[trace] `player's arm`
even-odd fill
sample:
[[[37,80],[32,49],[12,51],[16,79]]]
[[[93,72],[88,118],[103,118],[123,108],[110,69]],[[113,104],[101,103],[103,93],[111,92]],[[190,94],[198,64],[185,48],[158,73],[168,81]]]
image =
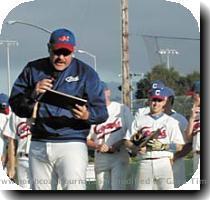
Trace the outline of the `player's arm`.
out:
[[[196,118],[198,112],[200,112],[200,107],[197,106],[197,103],[194,103],[192,108],[191,113],[189,120],[189,122],[187,128],[185,132],[187,140],[190,141],[192,140],[193,134],[193,130],[194,122]]]
[[[181,151],[179,151],[174,154],[174,158],[173,159],[174,161],[178,159],[186,156],[192,149],[192,143],[186,143],[183,147]]]
[[[90,124],[100,124],[106,121],[108,117],[108,113],[107,108],[105,102],[104,89],[99,78],[97,73],[96,72],[88,71],[87,78],[88,76],[87,81],[85,87],[85,93],[87,96],[87,101],[88,99],[87,106],[89,114],[87,121]]]
[[[8,138],[8,149],[7,153],[8,155],[7,170],[7,174],[10,179],[15,179],[16,171],[16,143],[15,139],[13,139],[9,137]]]
[[[30,77],[31,72],[30,71],[30,66],[28,63],[28,65],[18,77],[15,82],[12,89],[9,101],[11,107],[13,112],[20,117],[23,117],[30,118],[32,114],[34,105],[35,105],[37,96],[35,91],[35,87],[31,82],[30,84],[30,80],[33,80]]]

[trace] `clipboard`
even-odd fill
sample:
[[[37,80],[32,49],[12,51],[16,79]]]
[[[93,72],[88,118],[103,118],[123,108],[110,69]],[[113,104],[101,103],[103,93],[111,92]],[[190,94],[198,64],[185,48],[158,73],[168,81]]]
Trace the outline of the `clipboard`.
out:
[[[68,109],[68,110],[75,107],[76,103],[77,104],[81,106],[82,106],[87,104],[87,100],[71,95],[64,93],[63,93],[52,89],[48,90],[44,93],[38,98],[38,101],[44,103],[59,107],[66,109]]]

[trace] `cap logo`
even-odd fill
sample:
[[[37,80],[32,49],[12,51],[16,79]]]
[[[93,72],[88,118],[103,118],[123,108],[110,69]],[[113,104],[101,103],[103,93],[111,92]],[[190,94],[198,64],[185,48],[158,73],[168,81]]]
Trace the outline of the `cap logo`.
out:
[[[158,85],[156,84],[158,83],[153,83],[152,88],[155,89],[156,89]]]
[[[70,39],[70,37],[68,36],[62,36],[58,38],[59,41],[64,42],[68,42]]]
[[[155,95],[159,96],[160,94],[160,90],[155,90]]]

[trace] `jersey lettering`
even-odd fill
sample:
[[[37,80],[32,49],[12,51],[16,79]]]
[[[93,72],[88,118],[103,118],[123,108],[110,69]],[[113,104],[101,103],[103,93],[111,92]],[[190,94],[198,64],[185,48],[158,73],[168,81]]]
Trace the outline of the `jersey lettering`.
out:
[[[106,134],[108,134],[112,133],[116,131],[122,127],[122,123],[121,118],[119,118],[115,119],[113,122],[109,122],[105,124],[97,125],[94,127],[94,131],[97,136],[97,139],[103,138]]]
[[[31,134],[30,129],[30,127],[28,123],[26,122],[22,122],[17,125],[16,134],[21,138],[19,139],[24,139],[25,138],[29,135]]]

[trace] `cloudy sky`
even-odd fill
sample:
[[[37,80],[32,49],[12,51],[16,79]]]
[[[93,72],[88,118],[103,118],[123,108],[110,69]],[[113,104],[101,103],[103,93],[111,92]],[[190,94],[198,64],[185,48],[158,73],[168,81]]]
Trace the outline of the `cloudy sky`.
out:
[[[43,0],[37,0],[21,4],[12,10],[5,18],[0,37],[0,40],[16,40],[20,44],[16,47],[10,47],[11,77],[12,84],[19,73],[28,61],[36,59],[48,55],[47,49],[47,45],[49,34],[38,29],[21,24],[9,25],[5,23],[10,20],[19,20],[46,28],[52,30],[63,27],[70,29],[75,33],[77,41],[77,49],[83,49],[95,55],[97,62],[97,71],[102,79],[108,82],[113,81],[120,82],[121,78],[118,76],[121,72],[121,31],[120,0],[61,0],[57,1]],[[179,50],[179,54],[175,56],[170,56],[170,66],[174,67],[182,74],[188,74],[195,70],[199,71],[200,65],[200,35],[197,22],[189,10],[179,4],[162,0],[129,0],[129,38],[130,70],[134,73],[147,73],[156,64],[162,62],[166,62],[166,56],[160,57],[157,53],[157,42],[159,48],[167,48]],[[0,81],[0,90],[6,92],[5,82],[7,84],[6,68],[7,64],[6,49],[0,46],[0,70],[6,75]],[[89,64],[93,66],[94,62],[93,58],[84,54],[77,54],[76,57],[80,58]],[[162,36],[171,37],[175,37],[176,39],[163,39]],[[145,37],[145,35],[157,36],[158,40],[154,40],[155,37]],[[177,39],[178,38],[187,38],[185,39]]]

